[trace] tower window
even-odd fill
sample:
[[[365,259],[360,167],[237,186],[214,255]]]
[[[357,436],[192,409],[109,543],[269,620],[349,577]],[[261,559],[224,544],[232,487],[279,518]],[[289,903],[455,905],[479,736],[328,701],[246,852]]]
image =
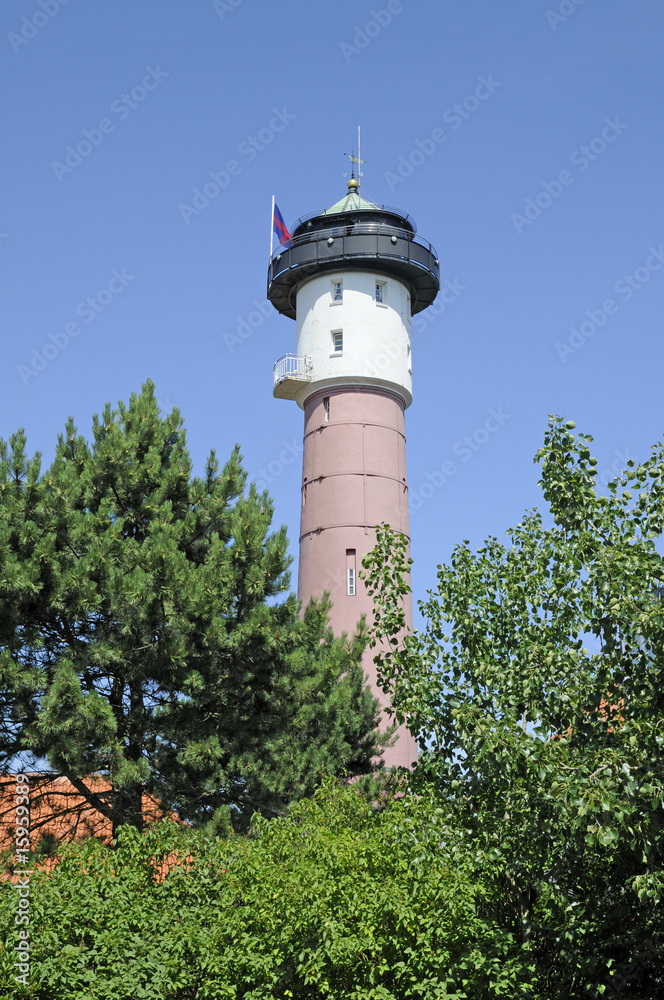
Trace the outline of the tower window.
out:
[[[332,331],[333,349],[334,353],[338,354],[342,353],[343,349],[343,331]]]
[[[342,281],[332,281],[332,302],[335,303],[341,302],[343,299],[343,288]]]
[[[386,289],[385,282],[376,281],[375,288],[375,300],[377,304],[385,304],[386,296]]]
[[[325,417],[325,421],[329,423],[330,411],[330,398],[326,396],[323,400],[324,411]]]
[[[346,549],[346,564],[347,586],[347,596],[356,596],[356,549]]]

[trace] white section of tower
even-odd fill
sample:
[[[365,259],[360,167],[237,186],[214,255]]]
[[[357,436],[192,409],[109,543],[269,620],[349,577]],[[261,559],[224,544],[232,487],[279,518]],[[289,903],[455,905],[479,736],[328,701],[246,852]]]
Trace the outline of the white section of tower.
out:
[[[412,401],[411,338],[410,292],[402,282],[389,276],[355,270],[328,273],[305,281],[297,292],[297,354],[309,360],[311,381],[301,389],[296,398],[302,408],[308,395],[327,387],[359,384],[380,386],[398,393],[408,408]]]

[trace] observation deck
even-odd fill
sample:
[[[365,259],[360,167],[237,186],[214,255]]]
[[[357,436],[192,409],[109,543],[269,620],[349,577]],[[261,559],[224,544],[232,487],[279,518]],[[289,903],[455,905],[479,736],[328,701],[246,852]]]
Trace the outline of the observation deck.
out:
[[[270,259],[267,282],[267,296],[277,310],[292,319],[296,319],[296,297],[298,288],[304,281],[326,271],[363,270],[400,279],[410,290],[412,315],[432,304],[439,290],[440,272],[438,256],[434,246],[416,235],[416,226],[411,217],[396,209],[367,202],[351,189],[351,181],[347,197],[326,211],[302,217],[294,226],[291,246],[280,245]]]

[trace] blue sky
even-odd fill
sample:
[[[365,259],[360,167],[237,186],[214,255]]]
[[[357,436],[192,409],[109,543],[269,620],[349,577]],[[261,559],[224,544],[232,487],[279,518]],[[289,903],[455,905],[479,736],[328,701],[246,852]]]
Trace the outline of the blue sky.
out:
[[[664,11],[660,0],[521,0],[512,4],[475,0],[334,1],[161,0],[5,0],[0,9],[0,81],[3,93],[0,234],[2,290],[0,437],[25,426],[30,448],[51,459],[57,434],[70,414],[89,436],[92,415],[153,379],[163,406],[181,408],[197,472],[212,446],[223,459],[239,441],[251,476],[267,484],[297,557],[302,414],[295,404],[272,398],[272,364],[295,346],[294,323],[265,306],[271,196],[288,222],[334,203],[345,191],[346,158],[362,125],[363,195],[408,211],[438,251],[447,295],[413,325],[414,402],[407,415],[414,593],[421,598],[458,540],[500,535],[540,498],[532,455],[541,444],[549,412],[561,413],[595,436],[601,478],[647,453],[662,432],[662,317],[664,313],[663,116],[661,81]]]

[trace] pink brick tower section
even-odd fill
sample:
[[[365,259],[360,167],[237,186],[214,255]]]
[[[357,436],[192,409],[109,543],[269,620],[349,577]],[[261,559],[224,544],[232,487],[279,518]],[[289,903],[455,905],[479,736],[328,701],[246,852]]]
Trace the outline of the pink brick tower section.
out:
[[[298,594],[305,605],[312,596],[320,597],[324,590],[329,591],[333,603],[332,620],[334,631],[352,633],[361,614],[371,623],[373,616],[373,603],[359,574],[363,556],[375,546],[375,525],[387,523],[409,539],[404,418],[404,402],[397,394],[374,386],[355,385],[320,390],[307,398],[304,408],[305,417]],[[387,766],[408,766],[417,758],[416,744],[404,726],[394,746],[385,749],[384,758]],[[388,698],[377,685],[373,650],[366,650],[363,666],[372,688],[384,708],[388,705]],[[409,597],[405,610],[408,628],[412,628],[412,603]]]
[[[297,353],[284,356],[274,366],[274,396],[295,400],[304,411],[304,437],[298,594],[303,604],[329,590],[333,604],[330,618],[335,634],[353,633],[362,614],[371,622],[374,608],[359,575],[363,556],[374,547],[376,526],[386,522],[410,541],[406,465],[405,410],[412,402],[411,315],[432,304],[439,287],[438,257],[433,247],[418,237],[413,219],[397,210],[372,204],[360,197],[356,179],[350,179],[347,196],[330,209],[302,219],[292,228],[292,244],[280,246],[270,260],[268,295],[277,310],[297,321]],[[384,754],[386,766],[411,766],[417,756],[415,743],[405,727],[400,728],[395,745]],[[363,666],[371,686],[384,709],[389,702],[377,684],[372,650],[366,650]],[[405,607],[408,627],[412,627],[412,605]]]

